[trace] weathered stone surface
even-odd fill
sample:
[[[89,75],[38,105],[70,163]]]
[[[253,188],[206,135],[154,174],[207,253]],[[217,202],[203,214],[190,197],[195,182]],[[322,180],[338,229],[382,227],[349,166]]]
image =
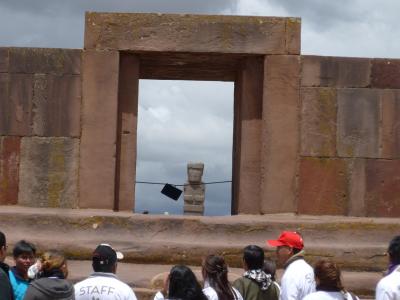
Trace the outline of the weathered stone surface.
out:
[[[0,110],[1,114],[0,123],[0,135],[6,135],[9,131],[9,123],[8,125],[9,117],[6,116],[9,114],[9,74],[5,73],[5,74],[0,73]]]
[[[366,182],[365,169],[366,159],[348,159],[347,162],[347,168],[350,180],[349,191],[350,196],[349,201],[349,208],[348,212],[349,216],[353,216],[362,217],[366,215],[365,208],[365,200]]]
[[[336,89],[320,88],[301,88],[301,95],[302,106],[301,115],[301,154],[305,156],[319,156],[332,157],[336,155],[336,128],[337,114]]]
[[[399,217],[400,213],[400,160],[367,160],[366,165],[366,193],[365,197],[366,205],[366,210],[367,216],[382,217]]]
[[[205,214],[204,213],[205,190],[205,186],[202,182],[202,178],[204,170],[204,163],[200,162],[194,163],[192,162],[187,164],[187,173],[188,177],[184,187],[184,214],[190,214],[195,213],[201,215]]]
[[[120,55],[119,87],[119,100],[118,119],[119,149],[117,153],[119,164],[116,175],[120,184],[117,186],[118,198],[118,209],[133,211],[135,204],[135,190],[136,172],[137,142],[137,125],[138,103],[139,67],[139,61],[136,55]]]
[[[10,48],[9,53],[9,70],[13,73],[27,73],[34,74],[32,73],[51,74],[80,74],[81,68],[81,54],[82,50],[76,49],[65,49],[43,48]]]
[[[98,208],[113,209],[115,196],[116,146],[117,137],[118,93],[119,55],[118,51],[85,51],[83,55],[83,70],[82,117],[81,122],[82,130],[80,150],[80,200],[79,207],[84,208]]]
[[[9,204],[16,204],[18,199],[18,190],[19,178],[18,174],[19,170],[20,152],[20,137],[5,137],[0,137],[0,205]]]
[[[299,56],[282,56],[268,56],[265,58],[264,71],[264,79],[262,137],[261,168],[261,209],[262,213],[295,212],[296,179],[297,159],[299,154],[300,110],[300,93],[299,89],[300,77],[300,60]]]
[[[24,137],[21,143],[21,157],[19,177],[20,183],[18,204],[22,205],[38,207],[57,207],[72,208],[77,207],[78,201],[78,179],[79,157],[79,139],[57,137],[53,138],[31,137]]]
[[[34,78],[33,115],[33,134],[40,136],[55,136],[76,137],[80,137],[81,80],[80,75],[64,75],[60,76],[54,75],[42,75],[36,74]]]
[[[382,117],[381,124],[381,134],[380,138],[381,152],[380,157],[385,158],[400,158],[400,90],[383,90],[380,92],[381,98]]]
[[[0,73],[7,72],[8,72],[9,58],[9,48],[0,48]]]
[[[220,16],[162,14],[115,13],[87,13],[85,31],[85,49],[116,49],[120,50],[182,52],[227,53],[272,54],[286,54],[286,24],[287,18],[263,17]],[[295,41],[296,29],[289,34],[292,38],[288,45],[291,51],[299,52]],[[293,21],[301,22],[297,19],[290,19]]]
[[[149,79],[186,80],[201,80],[224,81],[235,81],[238,68],[240,68],[243,55],[237,54],[227,54],[215,53],[211,54],[197,53],[171,53],[148,52],[136,54],[140,60],[140,79]]]
[[[310,56],[302,56],[302,80],[301,85],[304,87],[310,86],[323,87],[367,87],[370,83],[370,59],[364,58],[334,57]]]
[[[7,135],[29,136],[32,132],[32,108],[33,86],[33,80],[32,75],[18,74],[11,74],[8,76],[4,74],[3,79],[0,79],[3,83],[1,89],[5,89],[1,94],[8,94],[8,98],[0,99],[1,111],[0,134]],[[7,80],[7,76],[9,81],[8,88],[5,85]]]
[[[381,88],[387,88],[400,89],[400,59],[373,59],[372,62],[372,72],[371,76],[372,78],[371,83],[372,87]]]
[[[244,61],[236,82],[235,81],[234,118],[233,165],[233,198],[232,213],[237,213],[260,214],[260,209],[261,171],[260,173],[261,153],[262,102],[263,84],[263,60],[256,58],[249,58]]]
[[[338,121],[337,144],[338,155],[341,157],[364,157],[375,158],[379,157],[379,124],[380,116],[379,93],[377,90],[369,89],[342,89],[337,91],[338,105]]]
[[[287,53],[290,54],[300,54],[301,46],[301,19],[297,18],[288,18],[286,21],[286,43]]]
[[[298,208],[298,213],[302,214],[323,215],[346,215],[348,206],[348,184],[346,164],[345,159],[330,159],[308,158],[302,158],[300,162],[299,181]]]

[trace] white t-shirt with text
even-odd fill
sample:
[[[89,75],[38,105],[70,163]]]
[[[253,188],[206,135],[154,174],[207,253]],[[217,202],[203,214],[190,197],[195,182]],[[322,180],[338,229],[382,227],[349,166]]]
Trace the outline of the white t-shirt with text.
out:
[[[281,300],[301,300],[307,295],[311,293],[315,292],[315,282],[313,268],[303,259],[298,259],[289,264],[286,269],[281,280]]]
[[[75,292],[75,300],[113,300],[117,299],[124,300],[137,300],[137,299],[132,289],[126,284],[118,279],[115,274],[108,273],[95,272],[91,276],[84,280],[75,284],[74,286]]]

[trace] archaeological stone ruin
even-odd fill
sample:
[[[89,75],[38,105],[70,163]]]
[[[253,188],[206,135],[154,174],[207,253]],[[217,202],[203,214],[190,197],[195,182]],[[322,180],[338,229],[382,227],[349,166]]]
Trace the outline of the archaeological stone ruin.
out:
[[[188,179],[184,186],[184,205],[183,210],[185,215],[204,215],[205,195],[205,185],[202,181],[202,177],[204,169],[204,163],[192,163],[187,164],[187,169]]]
[[[138,106],[138,83],[140,79],[234,81],[234,113],[232,214],[297,213],[301,214],[381,217],[399,217],[400,211],[400,59],[333,57],[301,55],[301,20],[295,18],[118,13],[86,13],[84,49],[0,48],[0,204],[34,207],[99,208],[121,211],[134,211]]]

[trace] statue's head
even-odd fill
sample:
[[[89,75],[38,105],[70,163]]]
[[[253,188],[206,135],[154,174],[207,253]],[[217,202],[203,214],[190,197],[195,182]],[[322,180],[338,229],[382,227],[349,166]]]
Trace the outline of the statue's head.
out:
[[[204,168],[204,163],[194,163],[190,162],[187,166],[188,176],[188,181],[191,183],[201,183],[202,179],[203,172]]]

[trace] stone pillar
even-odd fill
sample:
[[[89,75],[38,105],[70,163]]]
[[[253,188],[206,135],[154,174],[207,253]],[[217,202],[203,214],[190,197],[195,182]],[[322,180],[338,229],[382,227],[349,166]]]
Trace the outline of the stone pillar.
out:
[[[204,167],[204,163],[190,163],[187,165],[188,181],[184,187],[184,215],[204,215],[205,188],[205,186],[202,182],[202,178]]]
[[[300,85],[300,57],[297,55],[271,55],[265,57],[264,74],[264,82],[263,103],[262,130],[261,193],[261,212],[264,214],[271,213],[296,212],[296,195],[297,175],[299,151],[299,135]]]
[[[119,57],[119,51],[109,51],[87,50],[83,52],[83,78],[81,126],[80,163],[79,182],[80,189],[79,208],[97,208],[114,209],[115,185],[115,164],[117,133]]]
[[[249,57],[244,60],[240,69],[235,83],[234,102],[234,126],[233,149],[233,172],[232,195],[233,199],[232,204],[232,214],[244,213],[251,214],[259,214],[260,210],[261,174],[260,170],[261,160],[261,136],[262,120],[263,68],[263,58],[253,58]]]
[[[117,143],[116,184],[114,210],[128,210],[132,211],[134,209],[135,193],[136,166],[137,148],[137,126],[138,104],[139,67],[139,59],[134,55],[120,53],[119,85]]]

